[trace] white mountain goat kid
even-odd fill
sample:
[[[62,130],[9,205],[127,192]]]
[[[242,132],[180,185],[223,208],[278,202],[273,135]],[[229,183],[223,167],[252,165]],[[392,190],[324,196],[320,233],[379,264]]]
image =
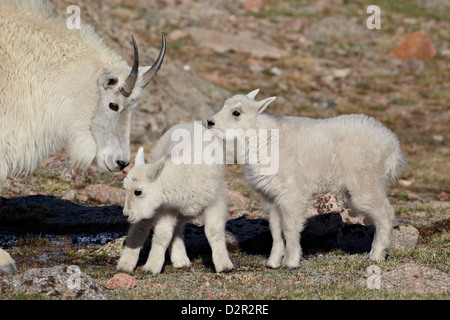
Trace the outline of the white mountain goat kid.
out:
[[[406,170],[405,162],[397,137],[377,121],[364,115],[346,115],[320,120],[269,114],[264,111],[276,97],[271,97],[258,102],[254,100],[259,88],[246,95],[236,95],[226,100],[222,110],[207,120],[208,127],[216,129],[219,135],[226,140],[237,140],[237,144],[245,144],[248,152],[248,142],[245,135],[235,134],[240,130],[278,130],[279,136],[275,143],[269,138],[258,142],[258,151],[262,149],[270,149],[273,155],[278,152],[279,168],[275,174],[267,175],[262,174],[265,165],[257,161],[252,164],[246,163],[244,168],[246,180],[252,188],[261,194],[270,218],[270,225],[273,241],[271,253],[266,263],[268,267],[277,268],[281,266],[292,268],[298,267],[302,254],[300,243],[300,234],[307,218],[308,202],[316,193],[347,191],[352,206],[356,211],[367,215],[375,222],[376,232],[368,258],[379,260],[385,257],[385,250],[389,249],[394,217],[394,210],[387,197],[387,185],[389,181],[396,181],[401,168]],[[255,154],[247,156],[255,158]]]
[[[52,152],[66,146],[74,168],[85,169],[95,160],[99,168],[106,171],[121,171],[130,161],[129,143],[131,115],[136,106],[142,91],[156,74],[162,64],[165,52],[165,42],[163,34],[163,47],[153,66],[139,67],[138,49],[134,40],[134,61],[131,69],[122,57],[106,46],[91,26],[81,22],[80,29],[68,29],[64,18],[53,11],[52,6],[41,0],[0,0],[0,184],[0,188],[9,176],[29,173]],[[0,272],[10,273],[16,270],[15,262],[0,248]]]
[[[187,255],[183,239],[183,224],[203,213],[206,235],[212,251],[212,259],[217,273],[233,269],[233,265],[228,255],[225,240],[225,226],[228,214],[226,200],[224,194],[224,166],[220,164],[195,164],[194,162],[177,164],[172,161],[174,146],[180,147],[184,150],[191,150],[193,160],[194,150],[193,146],[194,128],[193,123],[185,123],[174,126],[165,133],[152,150],[149,164],[145,164],[143,151],[141,147],[136,155],[135,166],[129,172],[124,181],[124,186],[126,190],[126,199],[123,212],[131,225],[121,256],[118,262],[117,269],[131,272],[136,266],[141,248],[148,236],[153,221],[154,231],[151,248],[147,262],[143,265],[143,270],[156,274],[161,272],[164,262],[166,249],[170,246],[171,260],[175,268],[190,267],[190,261]],[[183,138],[181,142],[174,142],[172,133],[187,132],[189,139]],[[208,129],[201,126],[203,132]]]

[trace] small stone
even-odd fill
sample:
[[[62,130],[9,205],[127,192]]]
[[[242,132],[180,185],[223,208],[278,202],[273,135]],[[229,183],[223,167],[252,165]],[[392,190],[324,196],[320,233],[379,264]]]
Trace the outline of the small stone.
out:
[[[263,2],[260,0],[245,0],[245,2],[243,4],[244,10],[247,11],[256,12],[260,12],[260,11],[263,6]]]
[[[49,260],[49,256],[45,254],[39,256],[39,260],[44,261],[45,261]]]
[[[436,49],[426,33],[419,31],[413,33],[401,42],[399,46],[389,52],[390,55],[403,59],[410,61],[417,60],[424,61],[428,60],[432,58],[436,55]]]
[[[103,238],[102,240],[105,240],[105,244],[100,248],[96,250],[93,254],[97,256],[98,256],[119,257],[122,251],[124,242],[126,238],[126,236],[122,237],[114,240],[107,243],[106,244],[106,239]]]
[[[399,181],[398,179],[398,183],[402,186],[405,187],[409,187],[412,183],[412,181],[401,179]]]
[[[437,196],[437,198],[441,201],[448,201],[448,194],[444,191],[440,192]]]
[[[433,140],[438,142],[442,142],[444,141],[444,137],[441,135],[433,135]]]
[[[332,72],[332,73],[335,79],[336,78],[340,79],[345,78],[351,73],[352,69],[348,68],[344,68],[342,69],[334,69]]]
[[[276,67],[272,67],[270,70],[270,71],[273,75],[280,76],[283,74],[283,71],[279,68],[275,66]]]
[[[128,166],[124,168],[122,172],[125,174],[127,174],[134,166],[135,165],[134,162],[131,162]]]
[[[404,250],[413,249],[417,245],[419,236],[419,231],[415,227],[411,226],[401,226],[397,227],[394,227],[392,234],[391,248],[397,250]]]
[[[106,284],[106,287],[111,290],[115,290],[119,288],[123,288],[127,290],[131,290],[132,289],[136,286],[136,279],[133,277],[127,274],[123,273],[118,273],[113,276],[113,278],[109,279]]]

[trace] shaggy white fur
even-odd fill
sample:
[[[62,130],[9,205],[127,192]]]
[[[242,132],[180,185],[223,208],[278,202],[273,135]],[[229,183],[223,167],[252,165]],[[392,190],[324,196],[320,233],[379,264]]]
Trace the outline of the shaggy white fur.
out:
[[[66,145],[74,168],[86,169],[95,159],[100,169],[108,171],[119,171],[130,162],[130,152],[129,148],[131,113],[136,106],[142,90],[148,82],[144,74],[150,67],[139,67],[139,75],[131,94],[127,97],[120,91],[125,84],[131,69],[119,55],[107,47],[91,26],[81,22],[81,29],[68,29],[64,17],[54,12],[51,5],[41,0],[0,0],[0,133],[0,188],[9,175],[27,174],[35,169],[39,162],[52,153]],[[0,267],[5,265],[0,260]]]
[[[151,224],[155,224],[151,250],[147,261],[142,270],[154,273],[160,273],[164,263],[164,257],[166,250],[170,245],[171,260],[175,268],[190,267],[190,261],[186,253],[183,238],[183,224],[203,213],[206,235],[212,250],[212,257],[216,272],[220,272],[233,269],[233,265],[228,255],[225,240],[225,226],[228,216],[226,200],[224,194],[224,166],[219,164],[194,164],[194,151],[191,147],[194,143],[194,123],[185,123],[174,126],[165,133],[152,150],[150,157],[153,163],[145,164],[142,147],[137,153],[135,167],[130,170],[124,181],[124,186],[126,190],[126,201],[124,207],[124,214],[132,224],[130,229],[117,267],[119,270],[132,271],[136,266],[140,251],[149,233]],[[175,164],[171,158],[172,149],[180,144],[187,147],[183,150],[191,150],[192,164]],[[190,139],[184,139],[180,141],[171,141],[172,133],[176,130],[183,130],[190,133]],[[202,126],[203,131],[208,130]]]
[[[239,141],[239,136],[227,136],[225,131],[254,129],[259,130],[277,129],[279,133],[279,143],[275,146],[268,138],[267,142],[259,141],[258,148],[270,148],[273,155],[278,152],[279,162],[279,171],[269,176],[261,174],[264,164],[245,164],[245,177],[250,186],[261,194],[269,214],[273,245],[267,266],[274,268],[282,266],[291,268],[298,267],[302,252],[300,244],[300,234],[306,221],[308,204],[314,194],[343,191],[348,192],[351,204],[356,211],[367,215],[375,222],[376,232],[369,258],[376,260],[383,259],[389,246],[394,217],[394,209],[387,198],[386,189],[389,181],[396,181],[401,169],[406,169],[406,164],[397,137],[389,130],[374,119],[363,115],[347,115],[321,120],[306,118],[275,115],[263,112],[276,97],[267,98],[261,101],[254,100],[259,88],[246,95],[236,95],[226,100],[222,109],[215,115],[207,120],[209,128],[214,128],[226,139],[238,139],[239,144],[247,141]]]

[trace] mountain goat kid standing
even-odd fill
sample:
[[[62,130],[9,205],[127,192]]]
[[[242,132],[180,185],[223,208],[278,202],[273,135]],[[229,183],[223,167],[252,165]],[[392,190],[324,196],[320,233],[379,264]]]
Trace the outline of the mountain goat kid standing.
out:
[[[86,169],[95,159],[99,169],[107,171],[120,171],[131,161],[129,148],[131,113],[136,107],[142,90],[156,74],[162,64],[165,52],[165,42],[163,34],[163,47],[155,63],[150,67],[139,67],[138,49],[133,37],[134,59],[132,68],[116,53],[107,47],[91,26],[81,22],[80,29],[71,30],[67,28],[65,19],[53,11],[50,5],[41,0],[0,0],[0,190],[9,175],[26,174],[35,169],[39,162],[66,144],[73,168]],[[16,270],[14,262],[6,252],[0,249],[0,272],[10,273]]]
[[[216,272],[228,271],[234,268],[227,251],[225,240],[225,226],[228,214],[226,200],[224,194],[224,164],[188,163],[184,162],[177,164],[173,159],[176,148],[182,147],[181,150],[191,150],[191,161],[194,156],[194,127],[194,123],[185,123],[174,126],[163,135],[151,152],[149,164],[145,164],[143,151],[141,147],[136,155],[135,166],[129,172],[124,181],[124,186],[126,190],[126,199],[123,212],[132,225],[130,229],[120,258],[118,262],[117,269],[131,272],[136,266],[141,248],[148,236],[153,221],[155,225],[151,248],[147,262],[143,265],[143,270],[156,274],[161,272],[164,262],[165,253],[170,244],[171,260],[175,268],[190,267],[190,261],[186,253],[182,232],[185,223],[203,213],[205,225],[205,232],[212,251],[212,257]],[[181,142],[175,143],[172,139],[180,132],[186,134]],[[207,129],[199,124],[202,134]]]
[[[274,141],[270,137],[264,141],[258,141],[258,152],[263,148],[271,150],[272,158],[276,152],[280,160],[278,172],[271,175],[260,174],[265,165],[255,160],[253,164],[245,162],[245,179],[262,197],[269,215],[273,244],[271,253],[266,263],[267,267],[276,268],[282,266],[290,268],[298,267],[302,252],[300,244],[300,234],[306,221],[309,201],[314,194],[344,191],[348,193],[351,206],[358,212],[368,215],[375,222],[376,232],[368,258],[379,260],[385,257],[385,250],[390,247],[390,240],[394,217],[394,209],[388,200],[386,192],[388,181],[395,181],[399,174],[400,169],[407,169],[397,137],[377,121],[364,115],[346,115],[321,120],[268,114],[263,112],[276,97],[271,97],[258,102],[254,100],[259,88],[246,95],[236,95],[226,100],[222,109],[207,121],[209,128],[217,129],[218,135],[232,141],[236,138],[238,145],[244,145],[248,152],[247,135],[241,133],[250,130],[278,130],[279,140]]]

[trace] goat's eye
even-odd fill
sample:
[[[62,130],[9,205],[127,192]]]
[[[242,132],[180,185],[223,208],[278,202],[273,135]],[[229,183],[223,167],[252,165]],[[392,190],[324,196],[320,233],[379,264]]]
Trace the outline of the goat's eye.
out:
[[[241,113],[239,111],[235,110],[232,112],[232,115],[237,117],[240,116]]]
[[[116,112],[119,110],[119,105],[115,103],[110,103],[109,106],[110,109]]]
[[[139,190],[135,190],[134,193],[135,196],[140,196],[142,193],[143,192]]]

